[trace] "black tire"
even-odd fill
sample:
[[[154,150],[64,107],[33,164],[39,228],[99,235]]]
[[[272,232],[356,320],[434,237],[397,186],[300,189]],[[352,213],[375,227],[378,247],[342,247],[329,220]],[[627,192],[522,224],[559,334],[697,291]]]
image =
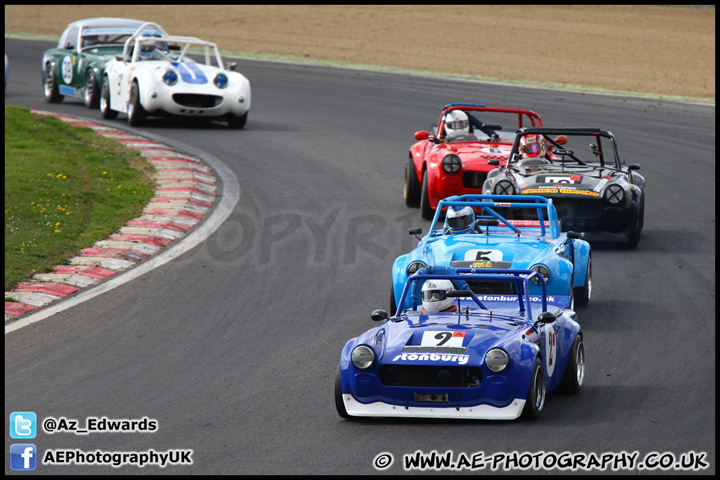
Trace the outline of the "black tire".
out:
[[[639,243],[641,230],[641,221],[640,216],[638,216],[630,230],[628,234],[628,239],[625,244],[625,248],[630,249],[635,249]]]
[[[55,75],[50,64],[45,65],[45,81],[43,87],[44,91],[44,95],[48,103],[59,103],[63,101],[64,96],[59,94],[59,90]]]
[[[342,392],[341,379],[340,366],[338,366],[336,375],[335,384],[335,404],[337,412],[339,416],[345,419],[353,419],[354,417],[350,416],[345,408],[344,403],[342,397]]]
[[[546,391],[545,384],[544,371],[540,358],[536,357],[526,402],[522,414],[522,418],[529,420],[537,419],[542,413],[545,403]]]
[[[591,297],[592,289],[592,256],[589,256],[588,263],[585,280],[583,286],[574,288],[574,295],[575,305],[579,307],[584,307],[588,305],[590,301]]]
[[[94,74],[91,69],[86,72],[86,77],[84,97],[84,102],[86,107],[91,109],[95,109],[99,107],[100,99],[101,92]]]
[[[390,316],[395,316],[395,315],[397,311],[397,307],[395,298],[394,293],[394,289],[391,285],[390,300]]]
[[[583,385],[585,373],[584,346],[581,336],[578,334],[573,343],[563,377],[558,388],[558,392],[565,394],[577,394]]]
[[[102,87],[101,91],[100,108],[102,118],[110,120],[117,118],[118,112],[110,108],[110,92],[109,81],[107,77],[105,77]]]
[[[246,125],[248,117],[248,111],[243,115],[238,117],[232,114],[228,114],[227,121],[229,128],[238,129],[242,129]]]
[[[130,94],[130,100],[128,108],[128,122],[130,126],[137,127],[141,126],[145,121],[147,114],[140,101],[140,94],[137,81],[133,81]]]
[[[428,190],[429,188],[427,178],[427,170],[423,174],[422,187],[422,191],[421,195],[420,204],[421,217],[426,220],[432,220],[434,216],[435,210],[431,208],[429,200],[429,194]]]
[[[418,207],[420,203],[421,193],[421,187],[414,166],[413,158],[408,158],[405,170],[404,197],[406,206],[411,207]]]

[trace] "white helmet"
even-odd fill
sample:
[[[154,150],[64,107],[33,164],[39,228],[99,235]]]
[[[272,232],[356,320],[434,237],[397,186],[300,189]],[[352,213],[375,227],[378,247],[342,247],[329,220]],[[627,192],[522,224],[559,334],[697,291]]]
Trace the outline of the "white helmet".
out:
[[[454,110],[445,115],[445,124],[446,136],[449,138],[465,135],[470,135],[470,124],[468,116],[464,111],[458,110]]]
[[[450,234],[459,234],[471,232],[475,226],[475,214],[473,209],[469,206],[464,206],[464,207],[452,205],[448,207],[445,220],[445,226]]]
[[[531,134],[522,137],[520,141],[520,150],[524,158],[537,158],[542,157],[545,153],[546,147],[546,143],[542,135]]]
[[[425,282],[422,288],[422,299],[424,308],[427,313],[437,313],[450,307],[453,303],[453,299],[447,296],[447,292],[454,290],[454,284],[449,280],[438,280],[430,279]]]

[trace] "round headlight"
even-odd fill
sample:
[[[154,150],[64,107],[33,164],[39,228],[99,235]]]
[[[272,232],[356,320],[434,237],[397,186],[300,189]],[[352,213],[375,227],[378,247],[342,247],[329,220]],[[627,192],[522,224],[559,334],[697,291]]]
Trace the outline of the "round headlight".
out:
[[[610,204],[617,205],[623,202],[625,197],[625,193],[621,185],[613,184],[608,186],[605,192],[605,198]]]
[[[492,193],[499,195],[515,195],[515,187],[513,183],[508,180],[501,180],[496,183]]]
[[[354,365],[358,368],[363,370],[368,368],[374,363],[375,357],[374,351],[370,347],[366,345],[359,345],[353,349],[351,355],[351,359]]]
[[[531,267],[531,270],[535,271],[541,275],[547,284],[550,276],[550,271],[546,266],[542,265],[535,265]],[[537,285],[540,285],[540,280],[535,276],[531,277],[531,282]]]
[[[215,77],[213,81],[216,87],[223,89],[227,87],[228,83],[228,76],[223,73],[218,73]]]
[[[462,164],[460,159],[457,155],[453,154],[449,154],[443,158],[442,163],[442,167],[445,172],[451,174],[457,173],[460,169]]]
[[[420,268],[423,268],[427,266],[423,263],[421,262],[412,262],[406,269],[408,276],[412,275],[417,272]]]
[[[172,86],[176,84],[178,80],[178,76],[175,70],[169,69],[163,74],[162,78],[163,82],[170,86]]]
[[[488,351],[485,356],[485,363],[488,368],[493,372],[497,373],[501,372],[506,369],[509,363],[509,356],[503,349],[495,348]]]

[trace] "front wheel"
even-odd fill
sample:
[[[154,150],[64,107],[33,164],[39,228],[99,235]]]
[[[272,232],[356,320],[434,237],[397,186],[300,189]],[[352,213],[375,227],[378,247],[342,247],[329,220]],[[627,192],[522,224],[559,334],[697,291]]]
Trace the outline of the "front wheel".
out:
[[[47,63],[45,70],[44,95],[48,103],[59,103],[63,101],[64,96],[59,94],[59,88],[57,83],[56,78],[51,65]]]
[[[421,217],[426,220],[432,220],[435,212],[430,205],[429,194],[428,175],[426,170],[423,174],[422,185],[422,191],[421,195],[420,202]]]
[[[241,116],[236,116],[230,113],[227,118],[227,121],[229,128],[240,129],[244,128],[247,122],[249,112],[247,112]]]
[[[109,81],[107,77],[103,80],[103,85],[101,90],[100,107],[101,115],[103,119],[111,120],[117,118],[118,112],[110,108],[110,92]]]
[[[540,358],[536,357],[526,402],[521,416],[526,419],[537,419],[541,414],[543,410],[545,402],[546,390],[544,371]]]
[[[408,158],[405,171],[404,195],[406,206],[411,207],[416,207],[420,204],[421,188],[412,158]]]
[[[395,315],[397,311],[397,307],[394,293],[394,289],[391,285],[390,300],[390,316],[395,316]]]
[[[100,90],[98,87],[98,83],[91,69],[86,72],[86,77],[84,97],[84,102],[86,107],[93,109],[98,108],[100,101]]]
[[[591,255],[588,259],[588,263],[587,267],[586,276],[583,286],[574,288],[575,304],[580,307],[587,306],[589,302],[591,297],[592,283],[592,258]]]
[[[142,125],[146,118],[147,114],[140,101],[140,95],[137,81],[134,81],[131,87],[130,98],[128,109],[128,121],[131,126],[138,127]]]
[[[340,366],[338,366],[336,375],[335,384],[335,404],[337,412],[339,416],[345,419],[352,419],[353,417],[349,415],[345,407],[343,400],[342,395],[341,373]]]
[[[567,394],[575,394],[579,392],[583,384],[585,372],[584,347],[582,337],[578,334],[574,340],[561,382],[558,388],[559,392]]]

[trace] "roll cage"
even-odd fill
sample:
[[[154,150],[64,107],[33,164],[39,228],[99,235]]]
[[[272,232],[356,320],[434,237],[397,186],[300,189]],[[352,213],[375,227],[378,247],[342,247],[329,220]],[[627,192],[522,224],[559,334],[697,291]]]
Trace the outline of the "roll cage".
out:
[[[183,48],[175,48],[175,45],[168,47],[173,50],[180,50],[180,53],[172,60],[176,62],[184,62],[187,55],[192,47],[199,47],[203,50],[204,62],[205,65],[211,65],[211,58],[214,58],[217,63],[218,68],[225,69],[222,59],[215,43],[205,41],[195,37],[177,36],[142,37],[143,29],[142,27],[125,41],[122,58],[127,59],[131,50],[133,51],[131,61],[136,62],[138,58],[138,48],[132,47],[149,44],[159,44],[163,46],[173,44],[184,44]]]
[[[459,103],[453,103],[445,106],[440,116],[437,131],[437,138],[441,140],[445,138],[445,124],[444,119],[447,113],[456,110],[484,112],[489,112],[517,114],[518,118],[517,130],[523,128],[524,124],[524,118],[530,125],[530,127],[542,127],[542,121],[540,115],[532,111],[524,109],[505,108],[499,107],[489,107],[483,104]],[[483,126],[492,130],[503,130],[503,125],[487,124]]]

